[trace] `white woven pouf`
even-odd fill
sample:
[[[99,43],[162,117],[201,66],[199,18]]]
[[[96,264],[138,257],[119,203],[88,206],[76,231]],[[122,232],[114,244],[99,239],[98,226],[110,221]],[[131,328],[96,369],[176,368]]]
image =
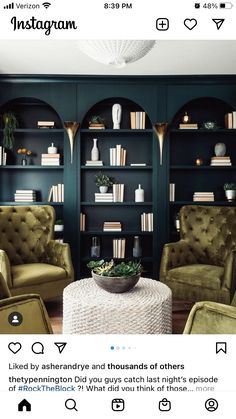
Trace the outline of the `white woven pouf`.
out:
[[[164,284],[158,281],[146,278],[141,278],[137,284],[131,291],[120,294],[116,294],[110,293],[98,287],[92,278],[87,278],[72,283],[64,289],[63,298],[63,333],[68,334],[164,334],[172,332],[172,297],[171,290]]]

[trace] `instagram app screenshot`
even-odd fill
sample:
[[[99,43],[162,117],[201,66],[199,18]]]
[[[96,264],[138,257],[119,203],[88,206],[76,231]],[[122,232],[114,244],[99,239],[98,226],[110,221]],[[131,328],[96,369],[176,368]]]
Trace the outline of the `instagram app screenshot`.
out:
[[[110,2],[95,0],[81,3],[75,0],[41,2],[1,1],[0,10],[0,350],[0,393],[2,414],[7,418],[39,418],[53,415],[57,418],[144,418],[234,418],[236,329],[236,7],[234,0],[225,2],[140,0]]]

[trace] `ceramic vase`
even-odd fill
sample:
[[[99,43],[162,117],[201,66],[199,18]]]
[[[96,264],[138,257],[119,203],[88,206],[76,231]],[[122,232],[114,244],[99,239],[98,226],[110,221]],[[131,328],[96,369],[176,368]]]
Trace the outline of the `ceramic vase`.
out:
[[[97,145],[97,139],[94,138],[93,141],[93,146],[91,152],[91,160],[94,161],[98,161],[99,159],[99,151]]]
[[[142,255],[142,250],[140,242],[140,240],[139,236],[134,236],[133,253],[133,257],[136,258],[140,258]]]
[[[108,186],[100,186],[99,189],[100,193],[107,193],[108,191]]]
[[[113,125],[113,129],[120,129],[120,125],[122,113],[122,108],[120,104],[114,104],[112,108],[112,115]]]
[[[226,147],[224,143],[218,143],[215,145],[214,152],[215,150],[215,154],[217,157],[221,157],[225,156],[226,151]]]
[[[231,201],[235,200],[236,196],[236,190],[226,190],[225,193],[226,197],[229,202],[233,202]]]

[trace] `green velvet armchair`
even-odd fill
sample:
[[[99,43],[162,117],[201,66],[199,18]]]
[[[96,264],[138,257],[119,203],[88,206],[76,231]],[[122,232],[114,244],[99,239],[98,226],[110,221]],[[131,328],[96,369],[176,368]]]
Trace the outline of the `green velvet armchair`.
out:
[[[194,302],[208,300],[228,304],[232,301],[236,287],[236,208],[194,205],[189,205],[181,208],[180,213],[180,242],[165,244],[163,251],[160,272],[160,280],[166,284],[172,289],[173,299],[186,300]]]
[[[6,282],[1,273],[0,274],[0,334],[49,334],[53,333],[47,312],[43,302],[39,295],[30,294],[12,297]],[[16,326],[11,325],[8,320],[9,315],[14,312],[18,312],[22,315],[23,319],[22,323]]]
[[[231,306],[213,302],[206,301],[202,302],[199,302],[194,305],[188,317],[184,330],[183,334],[236,334],[236,307]]]
[[[4,206],[0,207],[0,270],[13,296],[31,293],[39,294],[45,302],[62,296],[63,289],[73,281],[74,275],[69,245],[53,240],[55,217],[55,212],[53,206],[46,206],[35,205],[31,206]]]

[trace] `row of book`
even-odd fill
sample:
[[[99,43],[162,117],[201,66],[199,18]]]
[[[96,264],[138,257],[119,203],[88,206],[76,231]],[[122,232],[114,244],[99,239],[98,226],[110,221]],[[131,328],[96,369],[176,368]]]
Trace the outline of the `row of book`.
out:
[[[36,192],[35,190],[23,189],[21,190],[16,190],[15,195],[14,193],[14,198],[15,202],[35,202],[36,200]]]
[[[103,161],[99,160],[95,161],[91,160],[87,160],[85,165],[88,166],[103,166]]]
[[[86,215],[84,213],[80,213],[80,231],[85,231],[86,229]]]
[[[211,158],[211,162],[210,165],[213,166],[232,166],[232,164],[231,160],[229,156],[226,156],[220,157],[215,156]]]
[[[146,113],[142,111],[137,111],[139,112],[130,112],[130,117],[131,129],[145,129],[145,127]]]
[[[169,200],[170,202],[174,202],[175,200],[175,183],[170,183],[169,186]]]
[[[115,202],[113,203],[120,202],[124,202],[124,184],[114,184],[113,187],[113,193],[95,193],[95,202]]]
[[[193,201],[195,202],[199,202],[203,201],[208,202],[213,202],[214,200],[214,193],[212,192],[194,192],[193,197]]]
[[[236,129],[236,111],[233,111],[233,112],[225,114],[224,121],[225,119],[225,128],[230,129]]]
[[[124,238],[120,238],[118,239],[113,239],[113,258],[125,259],[125,255],[126,239]]]
[[[38,128],[49,129],[55,128],[55,122],[53,121],[37,121],[37,126]]]
[[[180,123],[179,125],[179,129],[198,129],[198,124],[196,123]]]
[[[1,146],[0,147],[0,166],[5,166],[6,164],[7,157],[7,153],[5,152],[5,148]]]
[[[122,145],[116,145],[116,147],[114,148],[110,148],[110,165],[113,166],[125,166],[126,164],[126,149],[124,149],[120,146]]]
[[[95,193],[95,202],[113,202],[113,193]]]
[[[44,166],[59,166],[60,164],[60,154],[56,153],[54,154],[42,154],[41,157],[41,165]]]
[[[141,215],[141,231],[153,232],[153,213],[144,213],[142,214]]]
[[[49,191],[48,198],[48,202],[64,202],[64,184],[60,184],[62,183],[55,185],[53,185],[51,186]]]

